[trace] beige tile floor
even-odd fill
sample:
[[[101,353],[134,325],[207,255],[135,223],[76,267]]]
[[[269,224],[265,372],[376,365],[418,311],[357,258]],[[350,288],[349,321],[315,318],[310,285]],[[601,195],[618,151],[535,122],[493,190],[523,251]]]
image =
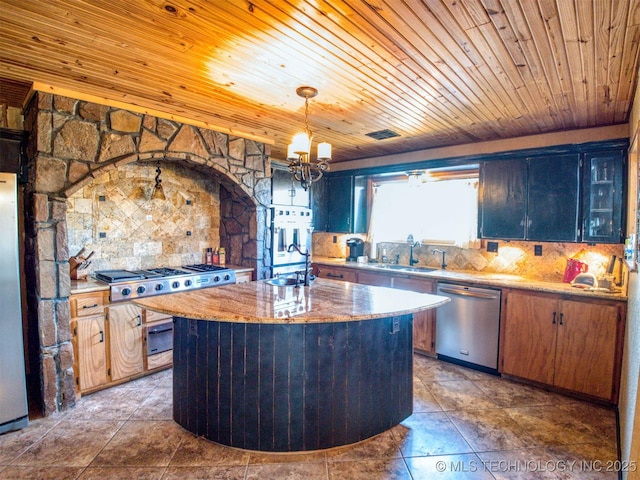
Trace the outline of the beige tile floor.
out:
[[[171,421],[172,371],[166,371],[83,397],[72,411],[33,421],[27,429],[0,435],[0,479],[214,479],[237,480],[270,479],[285,480],[496,479],[617,479],[617,472],[606,472],[608,464],[617,458],[617,440],[615,414],[613,410],[523,385],[436,360],[416,355],[414,374],[414,414],[393,429],[359,444],[323,451],[298,454],[267,454],[227,448],[194,436]]]

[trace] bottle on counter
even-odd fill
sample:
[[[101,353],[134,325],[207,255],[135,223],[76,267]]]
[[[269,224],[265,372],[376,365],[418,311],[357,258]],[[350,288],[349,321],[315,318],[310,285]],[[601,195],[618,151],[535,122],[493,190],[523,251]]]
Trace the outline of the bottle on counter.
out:
[[[382,249],[381,262],[382,263],[386,263],[388,262],[387,253],[386,249]]]
[[[213,261],[211,262],[215,265],[218,265],[219,263],[219,253],[218,248],[216,248],[212,255]]]
[[[206,250],[205,259],[205,264],[210,265],[214,264],[213,263],[213,249],[210,247],[209,246]]]
[[[225,249],[224,247],[220,247],[219,250],[219,265],[221,266],[225,266],[226,262],[226,254]]]

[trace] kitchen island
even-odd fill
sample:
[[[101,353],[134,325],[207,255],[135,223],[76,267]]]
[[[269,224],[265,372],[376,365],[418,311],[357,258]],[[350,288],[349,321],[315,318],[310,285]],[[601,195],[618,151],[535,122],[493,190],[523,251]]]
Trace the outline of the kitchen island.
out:
[[[412,313],[439,307],[449,300],[445,297],[321,279],[316,279],[309,287],[273,286],[264,281],[218,287],[146,298],[135,301],[139,306],[174,316],[174,364],[173,419],[192,433],[222,444],[245,449],[280,452],[316,450],[358,442],[391,428],[412,413]]]

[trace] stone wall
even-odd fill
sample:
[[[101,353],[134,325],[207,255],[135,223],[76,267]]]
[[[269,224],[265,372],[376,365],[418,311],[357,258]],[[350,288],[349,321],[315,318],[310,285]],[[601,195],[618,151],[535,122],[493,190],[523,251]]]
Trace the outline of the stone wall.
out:
[[[43,412],[47,415],[71,407],[75,402],[73,379],[73,350],[71,344],[69,301],[70,287],[68,258],[67,199],[75,192],[107,174],[121,170],[126,164],[162,161],[179,163],[203,175],[209,176],[220,184],[220,210],[226,213],[220,217],[220,243],[229,249],[228,256],[234,263],[255,268],[257,278],[266,278],[270,264],[268,237],[268,207],[271,203],[270,150],[268,145],[193,126],[70,98],[37,92],[25,111],[25,129],[30,133],[27,154],[29,165],[29,181],[25,189],[25,248],[29,326],[29,359],[31,371],[40,373]]]

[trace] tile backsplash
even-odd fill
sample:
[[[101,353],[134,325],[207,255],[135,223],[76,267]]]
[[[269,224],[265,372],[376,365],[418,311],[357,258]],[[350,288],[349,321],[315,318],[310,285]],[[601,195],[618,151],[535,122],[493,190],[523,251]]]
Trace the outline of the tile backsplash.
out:
[[[69,251],[72,256],[85,246],[88,251],[95,251],[89,272],[108,269],[140,269],[161,266],[176,266],[203,262],[205,248],[219,246],[220,209],[219,184],[198,172],[175,163],[162,162],[161,180],[166,200],[150,199],[155,184],[156,166],[154,162],[145,164],[132,163],[98,177],[91,183],[68,198],[67,221]]]
[[[623,253],[623,245],[613,244],[597,244],[593,245],[574,243],[506,241],[498,241],[498,252],[488,252],[484,243],[482,248],[460,248],[452,246],[432,245],[420,245],[414,249],[414,257],[420,261],[416,266],[440,267],[442,262],[442,254],[433,254],[434,247],[446,251],[446,269],[455,270],[476,271],[490,273],[508,273],[546,281],[562,281],[567,259],[575,258],[589,264],[589,271],[599,277],[604,274],[612,255],[621,260]],[[348,255],[346,240],[355,237],[366,240],[366,236],[317,232],[313,233],[313,255],[344,258]],[[399,254],[399,263],[407,265],[409,261],[409,246],[405,243],[379,243],[377,251],[379,261],[382,249],[386,249],[388,261],[394,261]],[[621,272],[622,262],[618,261],[614,273],[618,279],[625,277],[626,272]],[[542,255],[538,256],[534,255],[534,245],[542,245]],[[370,255],[371,248],[365,242],[365,254]]]

